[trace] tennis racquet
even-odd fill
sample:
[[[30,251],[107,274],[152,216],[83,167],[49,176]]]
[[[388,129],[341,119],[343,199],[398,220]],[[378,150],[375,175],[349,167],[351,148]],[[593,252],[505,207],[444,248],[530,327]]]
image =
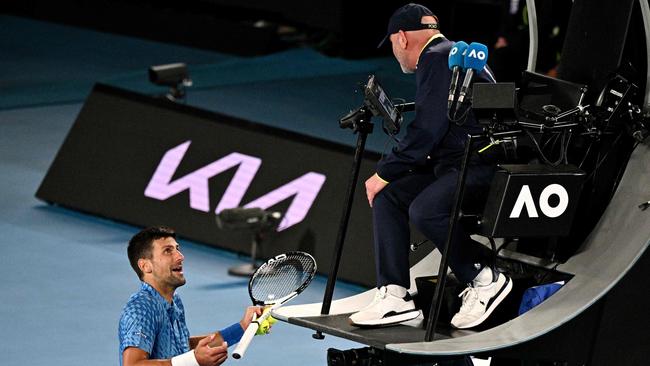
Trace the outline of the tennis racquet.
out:
[[[275,310],[298,295],[309,285],[315,274],[317,266],[313,257],[308,253],[296,251],[278,255],[268,260],[257,269],[250,279],[248,287],[249,294],[255,306],[271,306],[258,319],[255,314],[252,321],[245,331],[233,354],[233,358],[238,359],[242,358],[252,339],[263,321]]]

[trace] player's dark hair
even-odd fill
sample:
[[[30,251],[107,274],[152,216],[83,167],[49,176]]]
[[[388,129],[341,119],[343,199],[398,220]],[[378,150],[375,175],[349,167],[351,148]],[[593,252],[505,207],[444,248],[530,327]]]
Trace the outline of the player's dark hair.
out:
[[[176,239],[176,234],[173,228],[162,226],[157,226],[155,227],[149,227],[142,230],[133,236],[129,242],[127,250],[128,256],[131,266],[142,281],[144,275],[138,266],[138,260],[142,258],[149,259],[152,257],[153,241],[163,238],[171,237]]]

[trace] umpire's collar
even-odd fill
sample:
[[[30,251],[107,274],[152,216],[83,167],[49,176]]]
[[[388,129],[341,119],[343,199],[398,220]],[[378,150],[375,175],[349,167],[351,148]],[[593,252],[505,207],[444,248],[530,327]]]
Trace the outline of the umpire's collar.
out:
[[[433,35],[425,44],[422,48],[420,52],[420,56],[424,51],[429,45],[433,40],[444,38],[444,36],[442,33],[438,33],[438,34]]]
[[[433,42],[437,43],[445,39],[444,35],[442,33],[438,33],[438,34],[433,35],[424,45],[421,50],[419,55],[418,56],[418,62],[422,54],[426,48],[430,46]],[[417,69],[417,64],[416,67]]]

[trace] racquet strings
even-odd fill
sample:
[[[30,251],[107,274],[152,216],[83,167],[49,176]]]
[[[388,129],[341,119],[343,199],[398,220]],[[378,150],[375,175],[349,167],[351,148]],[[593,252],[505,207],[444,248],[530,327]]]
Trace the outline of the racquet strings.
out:
[[[292,253],[281,259],[265,265],[259,269],[251,280],[250,293],[251,297],[258,303],[272,303],[300,289],[312,280],[315,269],[315,263],[312,257],[299,253]]]

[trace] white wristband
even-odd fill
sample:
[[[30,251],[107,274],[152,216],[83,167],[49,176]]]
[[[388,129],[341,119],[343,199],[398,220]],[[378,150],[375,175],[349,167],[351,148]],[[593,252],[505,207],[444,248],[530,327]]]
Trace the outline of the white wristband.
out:
[[[172,366],[200,366],[196,359],[195,355],[194,350],[191,350],[187,352],[177,356],[171,358],[171,362]]]

